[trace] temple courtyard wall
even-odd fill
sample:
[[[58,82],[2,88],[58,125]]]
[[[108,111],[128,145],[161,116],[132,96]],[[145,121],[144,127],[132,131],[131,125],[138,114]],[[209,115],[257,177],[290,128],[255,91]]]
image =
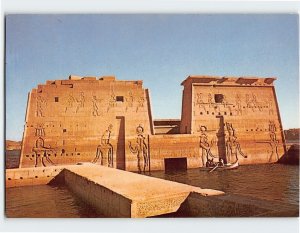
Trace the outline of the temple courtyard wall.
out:
[[[181,168],[195,168],[205,166],[207,159],[213,158],[217,160],[220,156],[226,163],[233,163],[236,159],[241,164],[270,163],[276,162],[285,154],[285,143],[277,100],[273,83],[275,78],[248,78],[201,76],[189,76],[183,83],[182,115],[180,120],[153,120],[149,90],[143,87],[143,81],[120,81],[111,76],[98,77],[86,77],[70,76],[68,80],[60,80],[48,81],[43,85],[39,85],[29,93],[27,107],[21,154],[20,167],[41,167],[68,164],[75,164],[79,162],[90,162],[129,171],[138,171],[163,170],[170,167]]]

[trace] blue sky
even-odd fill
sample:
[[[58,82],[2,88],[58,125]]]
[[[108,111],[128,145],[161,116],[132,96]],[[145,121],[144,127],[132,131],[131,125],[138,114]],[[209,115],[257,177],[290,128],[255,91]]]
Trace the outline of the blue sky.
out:
[[[55,79],[67,79],[70,74],[85,76],[94,76],[113,75],[122,80],[144,80],[144,86],[150,89],[152,107],[154,118],[180,118],[181,108],[182,88],[180,84],[188,75],[197,74],[228,76],[248,76],[277,77],[275,83],[282,121],[284,129],[299,127],[298,28],[298,16],[294,14],[264,14],[260,15],[250,14],[186,14],[172,15],[168,14],[120,15],[115,14],[109,15],[31,15],[6,15],[6,139],[21,140],[23,131],[28,92],[39,84]]]

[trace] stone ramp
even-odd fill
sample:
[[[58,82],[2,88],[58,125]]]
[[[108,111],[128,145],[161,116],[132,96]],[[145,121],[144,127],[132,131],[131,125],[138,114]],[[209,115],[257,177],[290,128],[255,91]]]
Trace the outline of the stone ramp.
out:
[[[203,196],[211,196],[224,194],[223,192],[214,190],[200,188],[175,182],[160,179],[124,171],[101,166],[92,164],[82,164],[84,165],[67,167],[64,171],[65,183],[74,193],[87,203],[95,207],[101,213],[109,217],[147,217],[160,215],[175,212],[179,209],[181,205],[191,192]]]

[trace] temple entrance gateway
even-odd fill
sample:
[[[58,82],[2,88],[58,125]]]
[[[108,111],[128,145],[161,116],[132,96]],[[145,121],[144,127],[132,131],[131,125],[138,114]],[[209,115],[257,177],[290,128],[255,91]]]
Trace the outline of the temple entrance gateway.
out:
[[[187,159],[186,157],[184,158],[166,158],[164,159],[165,169],[166,171],[175,170],[187,170]]]
[[[224,121],[224,117],[222,116],[217,116],[216,119],[217,119],[219,128],[218,129],[216,133],[217,139],[218,157],[223,159],[223,161],[227,162],[226,159],[226,151],[225,138]]]

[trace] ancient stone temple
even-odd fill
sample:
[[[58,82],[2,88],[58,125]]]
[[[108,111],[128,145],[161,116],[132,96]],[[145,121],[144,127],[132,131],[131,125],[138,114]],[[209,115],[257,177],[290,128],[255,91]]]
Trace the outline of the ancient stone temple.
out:
[[[164,170],[170,167],[181,168],[194,168],[205,166],[207,159],[216,158],[221,158],[227,163],[232,163],[237,160],[242,164],[275,162],[285,153],[284,138],[280,116],[273,83],[276,78],[259,78],[196,76],[189,76],[183,83],[182,119],[170,119],[152,120],[149,90],[142,87],[142,81],[121,81],[109,76],[99,78],[70,76],[68,80],[47,81],[45,85],[39,85],[29,93],[21,155],[20,167],[28,167],[49,166],[63,164],[75,164],[79,162],[90,162],[120,169],[135,171]]]

